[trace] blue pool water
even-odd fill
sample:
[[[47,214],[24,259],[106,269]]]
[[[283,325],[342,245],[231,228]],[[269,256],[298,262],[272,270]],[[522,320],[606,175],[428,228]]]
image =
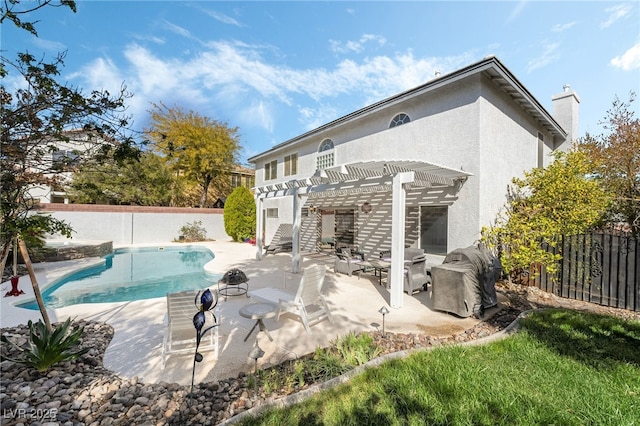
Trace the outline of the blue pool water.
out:
[[[50,308],[55,308],[77,304],[91,303],[120,302],[162,297],[169,293],[186,290],[197,290],[209,287],[221,277],[206,277],[203,266],[215,257],[209,249],[197,246],[179,247],[153,247],[117,249],[111,254],[105,257],[105,264],[79,271],[55,283],[42,293],[45,305]],[[37,303],[33,301],[18,306],[29,309],[38,309]]]

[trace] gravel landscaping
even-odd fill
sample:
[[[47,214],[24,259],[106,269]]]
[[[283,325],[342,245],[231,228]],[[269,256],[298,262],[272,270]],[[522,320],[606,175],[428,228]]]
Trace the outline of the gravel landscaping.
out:
[[[108,324],[79,321],[86,328],[82,345],[91,349],[77,361],[58,364],[46,373],[42,374],[6,359],[16,357],[15,350],[4,343],[0,345],[1,354],[0,405],[3,425],[115,425],[120,424],[143,425],[180,425],[217,424],[259,404],[284,396],[276,391],[268,395],[255,395],[248,376],[244,374],[218,382],[197,384],[191,396],[190,387],[169,383],[146,384],[136,378],[125,379],[104,368],[102,363],[104,353],[113,336],[113,330]],[[496,289],[508,298],[500,311],[471,329],[457,335],[438,338],[426,335],[387,333],[384,337],[377,333],[372,333],[375,341],[382,349],[382,355],[403,350],[466,342],[489,336],[507,327],[523,311],[539,307],[554,306],[591,310],[630,319],[640,320],[640,314],[624,310],[608,308],[581,302],[563,300],[534,289],[500,283]],[[2,334],[21,346],[27,342],[27,326],[2,329]]]

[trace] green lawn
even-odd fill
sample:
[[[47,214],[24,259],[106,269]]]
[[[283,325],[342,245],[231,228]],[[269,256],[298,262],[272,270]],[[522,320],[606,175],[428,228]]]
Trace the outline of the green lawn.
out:
[[[640,425],[640,323],[610,317],[564,310],[549,310],[536,313],[523,320],[520,332],[506,339],[482,346],[470,347],[444,347],[428,352],[417,353],[405,359],[386,362],[380,367],[367,370],[347,383],[320,394],[300,404],[284,409],[269,410],[259,417],[245,420],[244,425],[496,425]]]

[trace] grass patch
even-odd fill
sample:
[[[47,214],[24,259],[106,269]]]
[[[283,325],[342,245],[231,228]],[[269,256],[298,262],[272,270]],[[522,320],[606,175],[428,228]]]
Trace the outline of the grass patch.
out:
[[[289,393],[300,390],[306,385],[322,382],[341,375],[360,365],[364,364],[379,355],[380,351],[376,346],[371,336],[367,334],[357,334],[352,332],[337,339],[327,348],[317,348],[312,355],[283,363],[275,367],[258,371],[258,382],[264,395],[268,395],[275,391]],[[256,385],[253,378],[251,386]]]
[[[444,347],[428,352],[420,352],[402,360],[389,361],[379,367],[370,369],[347,383],[322,393],[303,403],[284,409],[269,410],[259,417],[244,420],[243,425],[296,425],[300,424],[345,425],[514,425],[560,424],[565,425],[627,425],[638,424],[640,409],[640,323],[611,317],[565,310],[549,310],[535,313],[522,322],[522,331],[504,340],[477,347]]]

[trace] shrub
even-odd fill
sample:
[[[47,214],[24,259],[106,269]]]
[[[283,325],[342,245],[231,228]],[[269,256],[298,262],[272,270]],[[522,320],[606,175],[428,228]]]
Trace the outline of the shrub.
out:
[[[202,225],[202,221],[193,221],[195,222],[190,222],[180,228],[180,235],[184,236],[184,240],[190,242],[199,241],[203,241],[207,240],[206,229]]]
[[[72,325],[69,317],[64,323],[57,326],[51,332],[41,320],[34,324],[32,321],[28,321],[29,335],[30,336],[29,343],[24,347],[20,347],[2,335],[0,340],[11,345],[22,353],[25,358],[17,359],[11,359],[12,361],[32,367],[41,372],[45,372],[58,362],[74,360],[88,352],[89,348],[78,348],[84,328],[78,325]]]
[[[256,223],[256,217],[255,202],[251,191],[245,187],[237,187],[227,198],[224,209],[224,224],[226,233],[235,241],[243,241],[247,238],[251,238],[255,235]]]
[[[514,274],[528,270],[531,265],[536,264],[546,267],[548,273],[554,273],[560,256],[549,252],[546,246],[555,247],[559,236],[576,234],[584,232],[599,224],[610,201],[610,196],[601,189],[599,185],[592,177],[593,163],[583,151],[573,151],[565,152],[555,151],[553,162],[544,168],[536,168],[525,173],[524,179],[516,178],[512,180],[513,186],[509,188],[508,201],[504,211],[499,215],[494,226],[482,228],[482,240],[495,254],[499,254],[505,273]]]

